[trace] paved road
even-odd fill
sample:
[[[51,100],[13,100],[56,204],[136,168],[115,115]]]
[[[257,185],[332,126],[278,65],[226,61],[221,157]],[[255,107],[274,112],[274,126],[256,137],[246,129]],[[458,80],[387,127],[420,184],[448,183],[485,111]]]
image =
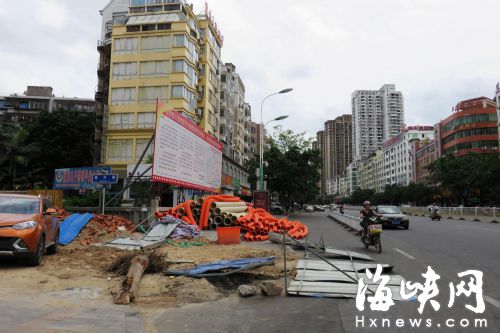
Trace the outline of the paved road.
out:
[[[322,237],[326,243],[341,248],[346,248],[371,255],[381,262],[395,265],[394,272],[413,282],[425,282],[421,276],[427,269],[430,265],[441,277],[438,283],[440,293],[437,299],[441,304],[440,310],[436,312],[427,304],[422,317],[432,319],[434,325],[440,324],[443,328],[448,318],[455,319],[458,327],[460,319],[488,318],[488,328],[483,332],[500,332],[500,224],[451,220],[432,221],[424,217],[410,217],[410,230],[385,229],[382,235],[383,253],[377,255],[372,248],[364,249],[358,237],[327,217],[328,213],[303,213],[296,217],[308,224],[312,240]],[[486,303],[486,312],[479,316],[464,308],[465,304],[476,305],[476,300],[458,296],[453,307],[448,310],[449,290],[449,282],[457,283],[461,280],[456,274],[471,269],[481,270],[484,274],[484,292]],[[366,325],[371,324],[366,318],[399,318],[420,317],[417,310],[419,303],[415,302],[398,303],[392,307],[389,313],[376,313],[365,310]],[[355,327],[355,317],[359,313],[352,302],[340,304],[343,327],[348,331],[358,331]],[[445,332],[465,331],[460,327],[446,328]],[[393,328],[380,330],[388,333],[393,330],[397,332],[402,330]],[[357,215],[357,212],[347,210],[345,214]],[[482,330],[469,327],[468,331],[473,332]],[[436,326],[435,327],[426,331],[432,332],[436,330]]]
[[[144,324],[137,310],[130,306],[119,306],[110,304],[110,300],[103,301],[100,297],[102,290],[82,289],[76,289],[47,293],[26,293],[21,290],[15,289],[15,281],[12,281],[12,286],[0,286],[0,329],[0,333],[29,332],[69,332],[76,333],[99,332],[122,333],[137,333],[144,332]]]

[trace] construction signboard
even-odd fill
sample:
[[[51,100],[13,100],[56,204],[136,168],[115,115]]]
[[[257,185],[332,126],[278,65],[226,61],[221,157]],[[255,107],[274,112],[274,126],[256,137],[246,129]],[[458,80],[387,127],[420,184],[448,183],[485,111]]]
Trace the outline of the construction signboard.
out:
[[[152,180],[183,187],[213,192],[219,191],[221,186],[222,144],[195,124],[176,111],[168,109],[163,103],[158,102],[157,112],[158,116],[156,123],[153,162]]]

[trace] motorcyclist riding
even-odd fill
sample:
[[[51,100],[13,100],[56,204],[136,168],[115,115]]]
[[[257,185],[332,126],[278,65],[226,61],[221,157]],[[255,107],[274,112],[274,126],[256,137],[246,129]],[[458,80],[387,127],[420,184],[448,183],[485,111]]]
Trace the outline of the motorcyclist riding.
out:
[[[363,206],[363,208],[360,212],[360,217],[362,220],[360,223],[366,235],[367,231],[369,224],[370,226],[370,218],[375,217],[382,217],[383,215],[377,213],[371,208],[371,204],[370,201],[364,201]],[[361,231],[358,233],[361,234]]]
[[[439,207],[433,202],[431,206],[429,208],[431,219],[440,219],[439,211]]]

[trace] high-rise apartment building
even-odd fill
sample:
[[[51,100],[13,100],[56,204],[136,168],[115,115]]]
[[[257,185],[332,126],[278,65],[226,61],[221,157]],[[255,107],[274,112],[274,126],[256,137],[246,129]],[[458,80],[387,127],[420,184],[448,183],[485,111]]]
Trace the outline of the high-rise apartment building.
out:
[[[251,142],[251,109],[249,104],[245,102],[245,87],[241,78],[238,74],[234,65],[230,63],[227,63],[222,67],[220,101],[221,99],[220,116],[220,139],[224,146],[224,153],[230,157],[237,163],[242,165],[251,158],[250,144]]]
[[[352,115],[343,115],[332,120],[325,122],[324,136],[325,134],[325,173],[326,179],[334,178],[343,174],[348,166],[352,161]]]
[[[234,65],[229,62],[222,66],[221,75],[220,108],[220,139],[223,145],[223,173],[222,178],[223,180],[222,189],[224,193],[250,195],[250,185],[248,181],[249,174],[245,168],[245,163],[253,157],[252,147],[255,150],[255,138],[252,138],[251,109],[249,104],[245,102],[245,87],[241,78],[238,74]]]
[[[321,155],[321,159],[320,180],[319,184],[320,194],[326,194],[326,185],[327,175],[325,161],[329,158],[327,157],[325,130],[321,131],[318,131],[316,136],[316,140],[314,145],[313,148],[319,150]]]
[[[395,85],[391,84],[386,84],[378,90],[358,90],[353,93],[351,97],[352,111],[352,122],[353,160],[360,160],[366,158],[378,149],[382,147],[383,142],[398,134],[401,129],[404,128],[404,102],[402,93],[396,90]]]
[[[101,57],[99,70],[101,71],[96,99],[107,102],[107,106],[103,106],[103,121],[105,130],[102,153],[103,164],[112,166],[120,173],[124,173],[128,164],[134,164],[140,157],[154,131],[157,97],[172,109],[179,112],[215,137],[219,137],[219,123],[220,55],[222,43],[222,37],[208,11],[202,15],[196,15],[191,6],[183,0],[131,0],[126,13],[122,12],[121,1],[112,1],[108,8],[115,8],[112,14],[106,13],[106,18],[112,17],[110,21],[105,22],[103,30],[104,36],[99,45]],[[106,7],[101,14],[105,20]]]

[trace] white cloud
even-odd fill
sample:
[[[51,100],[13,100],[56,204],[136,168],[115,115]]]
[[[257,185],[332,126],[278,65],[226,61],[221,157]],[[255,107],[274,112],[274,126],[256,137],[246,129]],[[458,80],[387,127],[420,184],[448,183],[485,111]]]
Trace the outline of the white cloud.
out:
[[[36,0],[35,5],[35,12],[36,18],[40,23],[52,28],[60,29],[66,26],[67,22],[67,14],[65,8],[61,5],[61,1],[51,0]]]
[[[449,115],[452,106],[460,100],[482,95],[492,97],[495,84],[500,78],[500,47],[495,38],[500,35],[498,20],[500,2],[493,0],[334,0],[272,0],[237,1],[211,0],[210,7],[225,38],[223,60],[235,64],[244,81],[248,100],[252,104],[254,119],[260,119],[260,101],[268,94],[290,86],[295,89],[291,93],[270,98],[264,106],[264,119],[268,120],[282,114],[290,114],[282,124],[297,131],[307,131],[312,134],[323,128],[324,121],[351,111],[350,96],[355,89],[377,89],[385,83],[394,83],[405,95],[406,119],[407,124],[433,124]],[[57,95],[89,97],[93,95],[96,84],[97,51],[94,44],[100,37],[101,18],[98,12],[109,0],[68,1],[62,0],[26,0],[0,5],[2,40],[0,44],[0,77],[9,79],[0,81],[0,95],[23,91],[28,84],[44,83],[53,86]],[[204,1],[194,0],[196,12],[202,8]]]

